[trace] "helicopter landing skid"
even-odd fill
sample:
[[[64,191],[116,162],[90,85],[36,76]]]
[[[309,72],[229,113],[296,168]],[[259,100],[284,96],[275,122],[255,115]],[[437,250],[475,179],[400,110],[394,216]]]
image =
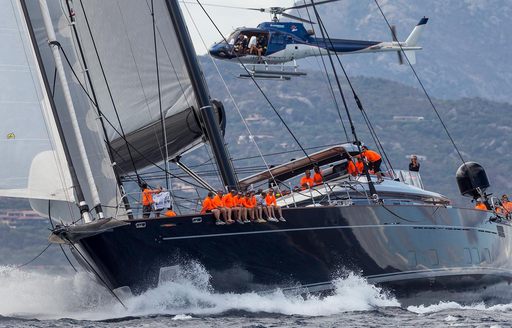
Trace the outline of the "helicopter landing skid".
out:
[[[276,64],[269,64],[265,63],[261,64],[247,64],[242,67],[246,70],[246,74],[240,74],[239,78],[271,79],[285,80],[289,80],[293,77],[305,76],[307,73],[298,70],[298,66],[294,60],[294,65]]]

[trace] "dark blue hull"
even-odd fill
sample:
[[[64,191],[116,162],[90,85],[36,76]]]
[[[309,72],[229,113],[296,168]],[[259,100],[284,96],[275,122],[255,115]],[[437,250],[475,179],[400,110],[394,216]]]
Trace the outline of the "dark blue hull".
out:
[[[306,287],[311,291],[324,291],[332,288],[331,281],[342,272],[353,271],[390,290],[406,304],[419,304],[450,300],[466,302],[485,301],[499,302],[509,300],[512,295],[503,291],[502,285],[512,282],[511,241],[512,228],[507,224],[491,222],[492,213],[474,210],[429,206],[369,206],[292,208],[284,211],[287,223],[276,223],[216,226],[209,215],[130,221],[128,225],[82,239],[76,245],[111,289],[128,287],[135,294],[157,286],[161,273],[172,273],[174,266],[191,261],[200,262],[211,275],[211,284],[216,291],[223,292],[265,291],[277,287]]]

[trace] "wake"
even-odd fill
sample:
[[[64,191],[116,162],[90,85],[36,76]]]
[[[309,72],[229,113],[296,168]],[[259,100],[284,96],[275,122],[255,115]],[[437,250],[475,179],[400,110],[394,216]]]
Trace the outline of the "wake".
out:
[[[36,319],[52,319],[69,318],[79,320],[105,320],[128,317],[137,317],[153,315],[173,315],[175,320],[186,320],[196,316],[218,315],[230,311],[244,311],[254,313],[270,313],[286,315],[325,316],[354,311],[366,311],[384,307],[396,307],[400,306],[397,300],[391,297],[359,276],[349,273],[346,277],[333,280],[335,288],[331,295],[321,297],[313,295],[304,296],[285,294],[280,288],[262,295],[255,293],[215,293],[209,285],[210,276],[203,267],[197,264],[191,264],[180,268],[177,280],[163,283],[157,288],[150,290],[143,294],[125,299],[124,302],[128,309],[124,309],[105,289],[98,285],[84,272],[58,275],[42,273],[31,269],[16,269],[9,267],[0,267],[0,316]]]

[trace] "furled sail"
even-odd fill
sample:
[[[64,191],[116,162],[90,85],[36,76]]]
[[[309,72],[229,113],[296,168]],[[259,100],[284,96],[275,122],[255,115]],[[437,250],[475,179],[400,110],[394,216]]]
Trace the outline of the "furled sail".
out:
[[[75,2],[76,26],[79,31],[86,59],[103,115],[110,122],[106,127],[108,138],[112,143],[116,163],[125,171],[130,171],[163,161],[167,153],[171,158],[201,142],[204,135],[197,116],[199,107],[187,72],[183,55],[178,42],[165,0],[119,0],[113,1],[89,0]],[[153,28],[152,6],[154,6],[155,34]],[[159,77],[157,78],[157,60]]]
[[[1,42],[0,55],[0,128],[0,196],[71,202],[75,201],[71,177],[59,131],[40,71],[21,7],[17,0],[0,0],[0,38]]]

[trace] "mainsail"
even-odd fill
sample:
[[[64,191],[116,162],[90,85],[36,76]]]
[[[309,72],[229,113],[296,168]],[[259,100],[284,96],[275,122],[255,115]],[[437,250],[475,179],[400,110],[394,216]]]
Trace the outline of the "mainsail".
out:
[[[75,23],[80,35],[86,60],[102,113],[108,121],[106,125],[107,136],[112,145],[115,159],[122,171],[133,171],[165,160],[167,155],[171,158],[201,142],[203,137],[203,132],[198,119],[199,106],[188,75],[182,51],[178,42],[165,0],[144,1],[136,0],[110,1],[92,0],[75,2]],[[154,12],[154,28],[152,12]],[[159,71],[157,76],[157,61]]]
[[[36,55],[32,46],[21,7],[16,0],[0,0],[0,39],[2,43],[0,50],[0,112],[3,116],[0,120],[0,196],[17,197],[35,199],[74,202],[73,185],[59,131],[37,62]]]

